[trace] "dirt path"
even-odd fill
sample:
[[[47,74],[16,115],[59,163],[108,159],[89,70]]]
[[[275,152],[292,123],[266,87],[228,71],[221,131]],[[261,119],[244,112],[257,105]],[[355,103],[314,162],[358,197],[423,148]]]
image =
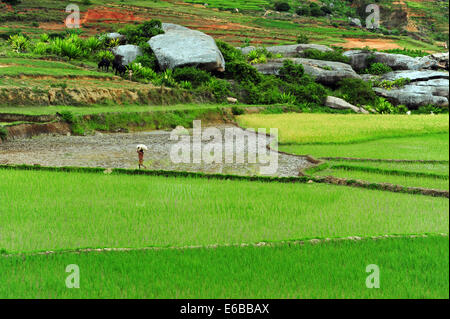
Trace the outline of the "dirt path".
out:
[[[82,166],[112,168],[137,168],[137,162],[136,145],[142,143],[148,146],[149,150],[145,154],[145,163],[148,169],[157,169],[246,175],[260,175],[260,167],[268,164],[248,163],[248,154],[257,154],[257,150],[247,145],[238,145],[225,141],[224,134],[225,128],[232,127],[236,129],[239,134],[244,134],[244,131],[233,126],[222,125],[218,127],[222,134],[223,149],[232,149],[237,154],[243,155],[245,163],[215,163],[207,164],[203,162],[198,164],[192,163],[173,163],[170,156],[171,147],[178,142],[170,140],[170,131],[155,131],[149,132],[96,134],[91,136],[57,136],[43,135],[29,139],[16,139],[0,144],[0,163],[17,164],[38,164],[44,166]],[[303,157],[278,153],[278,171],[272,176],[298,176],[299,170],[314,165]],[[202,145],[213,145],[216,141],[202,141]],[[262,136],[263,142],[268,143],[268,137]]]

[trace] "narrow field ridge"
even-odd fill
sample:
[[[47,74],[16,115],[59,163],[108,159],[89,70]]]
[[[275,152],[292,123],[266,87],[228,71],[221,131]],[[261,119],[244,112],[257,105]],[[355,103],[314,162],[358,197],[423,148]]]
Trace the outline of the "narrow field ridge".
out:
[[[400,170],[392,170],[376,168],[368,167],[356,166],[341,164],[336,165],[332,165],[328,168],[335,169],[342,169],[352,171],[360,171],[378,173],[386,174],[391,175],[408,176],[423,177],[427,177],[441,179],[448,179],[450,178],[446,175],[431,173],[419,172],[415,172]]]
[[[313,245],[320,244],[325,244],[330,242],[345,241],[376,240],[405,238],[448,237],[450,234],[442,233],[425,233],[425,234],[383,235],[363,237],[355,236],[328,238],[313,238],[293,240],[273,241],[267,242],[263,241],[254,243],[244,243],[222,244],[201,245],[183,246],[175,246],[159,247],[155,246],[135,248],[119,247],[87,248],[51,251],[42,251],[30,253],[0,254],[0,256],[5,258],[21,256],[32,256],[58,254],[93,252],[129,251],[162,250],[174,250],[197,249],[211,249],[227,247],[275,247],[285,245],[302,245],[309,244]]]
[[[355,161],[382,162],[387,162],[408,163],[421,163],[438,164],[442,164],[449,163],[449,161],[447,160],[419,160],[397,159],[384,159],[364,158],[342,157],[320,157],[320,159],[325,160],[331,160],[340,161],[338,160],[347,161]]]

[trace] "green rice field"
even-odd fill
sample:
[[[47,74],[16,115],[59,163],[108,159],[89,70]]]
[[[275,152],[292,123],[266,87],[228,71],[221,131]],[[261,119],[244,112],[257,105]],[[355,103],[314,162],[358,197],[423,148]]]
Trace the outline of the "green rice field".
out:
[[[114,175],[90,173],[36,172],[32,171],[0,170],[0,204],[3,222],[0,248],[10,253],[32,252],[84,248],[127,247],[131,248],[251,243],[296,239],[397,234],[448,233],[448,199],[436,198],[318,184],[285,184],[239,181],[224,181],[187,178]],[[250,203],[243,194],[252,194],[254,202]]]
[[[264,115],[240,115],[237,122],[246,127],[253,127],[278,128],[279,150],[292,154],[303,155],[310,155],[317,158],[322,158],[328,161],[328,167],[312,172],[318,176],[332,176],[354,180],[362,180],[371,183],[387,183],[409,187],[418,187],[443,190],[449,190],[449,150],[448,115],[406,115],[374,116],[370,115],[288,114]]]
[[[175,249],[128,251],[71,253],[43,255],[0,257],[0,297],[5,298],[222,298],[439,298],[448,298],[449,236],[432,236],[425,238],[395,238],[372,240],[328,242],[315,245],[278,245],[274,247],[223,247],[211,249]],[[69,264],[78,264],[80,271],[80,289],[67,289],[64,284],[67,274],[64,270]],[[370,289],[366,288],[366,266],[374,263],[380,268],[380,289]]]

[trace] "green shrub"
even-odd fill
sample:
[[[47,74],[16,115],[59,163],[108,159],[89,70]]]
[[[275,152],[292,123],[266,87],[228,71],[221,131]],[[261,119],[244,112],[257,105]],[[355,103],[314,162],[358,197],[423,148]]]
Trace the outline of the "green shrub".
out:
[[[81,42],[83,43],[83,47],[92,53],[96,51],[101,47],[102,43],[98,38],[94,37],[90,37]]]
[[[367,105],[365,104],[373,105],[377,97],[370,84],[360,79],[351,78],[347,78],[342,80],[338,83],[339,89],[342,95],[346,101],[355,105]]]
[[[231,62],[226,65],[225,76],[228,78],[236,80],[240,82],[244,81],[246,82],[259,83],[261,80],[261,74],[252,66],[245,62],[237,61],[239,62]]]
[[[320,84],[315,82],[311,77],[305,74],[297,83],[291,85],[291,87],[289,91],[293,93],[299,103],[309,103],[317,105],[322,105],[328,95],[328,90],[324,86]]]
[[[101,50],[103,51],[99,51],[96,55],[96,59],[99,60],[106,59],[110,61],[111,63],[114,59],[114,54],[112,52],[105,50]]]
[[[393,71],[392,68],[382,63],[372,63],[365,71],[365,73],[377,75],[381,75]]]
[[[176,81],[173,76],[173,71],[170,69],[168,69],[163,72],[164,73],[159,74],[159,78],[157,79],[155,84],[164,85],[170,87],[176,87],[177,85]]]
[[[424,106],[420,106],[415,113],[424,114],[432,114],[430,113],[439,114],[448,114],[449,112],[449,108],[447,107],[442,107],[431,105],[426,105]]]
[[[290,10],[291,9],[290,5],[286,2],[275,2],[274,7],[274,8],[276,11],[285,12]]]
[[[212,77],[209,81],[202,84],[201,89],[212,93],[216,99],[216,100],[221,101],[231,94],[231,86],[229,82],[225,80],[219,79]]]
[[[143,55],[138,57],[135,61],[142,64],[142,65],[146,67],[151,68],[156,71],[160,70],[158,62],[156,56],[150,46],[147,42],[144,42],[140,44],[140,45]]]
[[[381,97],[378,97],[375,101],[374,106],[375,107],[373,107],[375,111],[381,114],[405,114],[408,110],[407,106],[401,105],[395,106],[385,99]]]
[[[162,25],[161,21],[157,20],[151,20],[138,25],[128,25],[118,31],[118,33],[124,35],[129,43],[137,45],[140,45],[148,41],[152,37],[156,35],[164,33],[162,29]]]
[[[316,17],[325,16],[326,14],[325,12],[321,10],[321,9],[317,3],[312,2],[311,4],[310,2],[310,15]]]
[[[60,56],[67,57],[70,59],[72,59],[84,56],[88,56],[89,54],[88,52],[83,50],[83,41],[78,36],[74,34],[67,37],[63,39],[59,38],[53,39],[50,44],[50,51],[55,54]]]
[[[74,123],[74,118],[75,118],[73,113],[69,111],[61,111],[59,114],[64,121],[70,124]]]
[[[300,16],[310,16],[311,12],[310,13],[310,8],[307,6],[301,6],[296,9],[296,14]]]
[[[304,69],[302,65],[300,64],[295,64],[290,60],[284,60],[283,65],[280,69],[278,74],[280,78],[287,82],[295,83],[296,82],[304,75]]]
[[[332,50],[334,51],[329,51],[323,52],[316,49],[307,49],[302,52],[301,55],[306,58],[314,59],[319,60],[332,61],[344,63],[350,63],[350,59],[342,54],[343,52],[342,50],[338,49]]]
[[[157,81],[158,77],[158,74],[150,68],[146,67],[145,67],[140,63],[132,62],[129,66],[131,70],[134,77],[143,79],[150,82]]]
[[[278,77],[272,76],[263,76],[260,83],[244,82],[240,84],[240,88],[241,100],[249,104],[272,104],[287,103],[291,104],[304,103],[322,104],[328,94],[327,90],[322,85],[315,83],[313,79],[307,75],[303,75],[302,77],[298,78],[295,83],[287,82]]]
[[[34,53],[40,55],[45,55],[51,52],[51,47],[48,43],[42,42],[38,42],[34,45],[33,52]]]
[[[300,34],[297,38],[296,42],[299,44],[308,44],[309,42],[309,37],[304,34]]]
[[[10,35],[9,42],[13,50],[17,52],[17,53],[24,52],[26,51],[29,45],[29,39],[24,36],[20,34],[16,34],[11,36]]]
[[[50,39],[49,35],[47,33],[44,33],[40,34],[40,41],[43,42],[48,42]]]
[[[192,85],[195,88],[210,80],[211,78],[211,74],[203,70],[195,68],[196,67],[185,67],[183,68],[176,68],[173,75],[176,81],[178,82],[185,81],[189,81]]]
[[[376,80],[372,82],[372,86],[377,87],[379,87],[385,89],[390,90],[393,88],[400,88],[404,86],[409,83],[410,83],[410,79],[408,78],[402,78],[392,81],[387,80],[379,81]]]
[[[50,87],[55,88],[59,88],[66,89],[67,87],[67,83],[65,82],[61,83],[54,83],[50,84]]]
[[[382,50],[382,52],[390,53],[395,54],[401,54],[406,55],[412,57],[423,57],[428,55],[430,54],[426,52],[418,49],[408,49],[404,48],[402,49],[394,49]]]
[[[8,131],[2,126],[0,126],[0,139],[2,140],[6,140],[8,133]]]
[[[240,115],[244,114],[244,109],[238,106],[233,106],[231,109],[233,115],[237,116]]]
[[[179,87],[182,89],[188,90],[192,90],[193,88],[192,83],[188,81],[180,81],[179,83]]]
[[[320,8],[321,10],[324,14],[332,14],[332,12],[331,8],[330,8],[327,6],[323,6]]]
[[[249,52],[247,56],[247,59],[250,64],[253,64],[266,63],[268,58],[271,58],[273,55],[269,52],[268,52],[266,48],[259,48]]]
[[[225,42],[220,40],[216,40],[216,43],[223,56],[226,63],[233,62],[241,62],[245,61],[245,57],[240,50],[237,49]]]

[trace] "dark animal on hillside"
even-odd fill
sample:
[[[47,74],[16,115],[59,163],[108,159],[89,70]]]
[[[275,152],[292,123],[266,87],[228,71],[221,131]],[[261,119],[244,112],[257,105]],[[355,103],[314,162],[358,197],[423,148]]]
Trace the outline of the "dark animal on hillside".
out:
[[[127,67],[121,64],[117,66],[116,65],[116,69],[115,73],[116,75],[119,74],[120,76],[124,76],[125,72],[127,71]]]
[[[98,63],[98,69],[105,70],[108,72],[109,71],[110,61],[108,59],[104,58]]]
[[[116,71],[118,66],[123,64],[123,56],[121,55],[115,55],[114,60],[112,62],[112,69]]]

